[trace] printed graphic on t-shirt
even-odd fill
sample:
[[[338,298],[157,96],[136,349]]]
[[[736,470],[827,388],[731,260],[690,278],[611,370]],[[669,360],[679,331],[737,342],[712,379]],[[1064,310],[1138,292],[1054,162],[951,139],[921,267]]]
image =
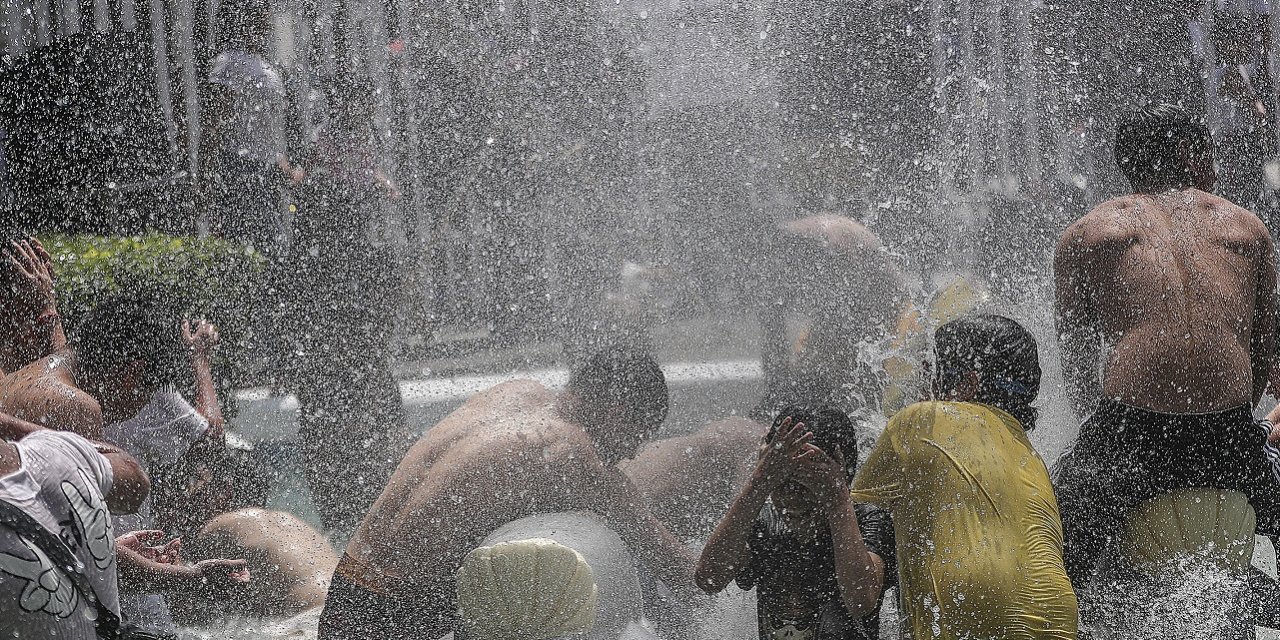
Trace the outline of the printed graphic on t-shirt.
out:
[[[761,623],[761,640],[812,640],[816,638],[817,628],[817,623],[772,619]]]
[[[17,538],[34,557],[34,560],[0,552],[0,570],[27,582],[20,597],[20,605],[25,612],[43,612],[61,618],[66,618],[74,612],[79,604],[79,595],[72,582],[47,556],[40,548],[19,535]]]
[[[115,557],[109,509],[93,492],[85,493],[74,483],[63,480],[60,486],[70,505],[74,519],[75,531],[84,547],[88,549],[98,569],[106,569],[110,567]],[[85,486],[94,486],[88,475],[82,470],[77,471]]]

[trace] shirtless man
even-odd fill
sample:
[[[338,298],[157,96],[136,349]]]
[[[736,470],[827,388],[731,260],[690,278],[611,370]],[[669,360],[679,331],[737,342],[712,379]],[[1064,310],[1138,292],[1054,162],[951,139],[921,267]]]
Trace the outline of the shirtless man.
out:
[[[105,301],[81,320],[70,349],[37,360],[0,381],[0,410],[17,418],[62,431],[71,431],[92,440],[101,440],[104,424],[124,421],[138,414],[162,382],[169,381],[176,370],[180,345],[176,321],[171,327],[151,306],[126,296]]]
[[[324,535],[291,513],[255,508],[241,509],[219,515],[208,521],[200,531],[184,545],[184,550],[198,557],[244,558],[254,581],[245,588],[229,594],[220,593],[211,599],[195,593],[172,594],[169,599],[174,606],[181,611],[184,624],[205,624],[216,613],[232,612],[236,614],[272,617],[289,617],[323,605],[333,571],[338,562],[338,555]]]
[[[674,589],[691,588],[693,557],[644,506],[635,488],[614,465],[635,455],[641,443],[663,423],[668,409],[667,387],[660,367],[643,352],[615,347],[595,354],[574,372],[566,389],[559,394],[531,381],[512,381],[478,394],[427,432],[408,453],[355,533],[334,575],[320,625],[320,639],[377,638],[384,640],[431,637],[450,631],[455,610],[454,576],[463,558],[494,530],[511,521],[539,513],[585,510],[599,513],[626,541],[638,558]]]
[[[1274,528],[1276,485],[1262,453],[1267,431],[1255,424],[1250,413],[1264,391],[1274,352],[1276,279],[1272,240],[1257,216],[1207,192],[1216,183],[1208,130],[1179,108],[1163,105],[1126,114],[1117,130],[1116,159],[1136,193],[1104,203],[1064,231],[1055,255],[1056,311],[1064,371],[1073,407],[1085,420],[1074,448],[1058,465],[1057,492],[1064,527],[1067,568],[1077,591],[1086,587],[1099,555],[1121,527],[1129,509],[1164,492],[1186,488],[1213,488],[1244,492],[1257,511],[1259,529]]]

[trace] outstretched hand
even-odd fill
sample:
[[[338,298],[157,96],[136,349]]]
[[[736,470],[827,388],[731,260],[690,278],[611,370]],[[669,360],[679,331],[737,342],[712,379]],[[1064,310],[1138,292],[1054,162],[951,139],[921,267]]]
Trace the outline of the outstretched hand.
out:
[[[220,559],[208,559],[197,562],[194,566],[205,587],[224,590],[230,588],[238,588],[247,585],[251,582],[251,575],[245,559]]]
[[[799,457],[813,436],[803,423],[793,422],[792,418],[788,417],[783,420],[772,441],[763,443],[760,448],[757,465],[753,476],[754,480],[762,483],[765,488],[772,490],[790,477],[796,469]]]

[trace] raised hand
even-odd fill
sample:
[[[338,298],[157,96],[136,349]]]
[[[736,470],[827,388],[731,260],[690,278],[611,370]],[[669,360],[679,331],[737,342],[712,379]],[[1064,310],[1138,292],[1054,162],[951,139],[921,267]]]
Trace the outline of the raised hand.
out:
[[[52,267],[52,260],[39,242],[33,239],[12,242],[2,250],[4,266],[14,273],[12,289],[7,292],[8,304],[13,304],[22,320],[34,322],[47,312],[56,312],[56,298],[54,290],[54,275]]]
[[[780,425],[772,441],[764,443],[759,450],[758,461],[753,477],[754,481],[763,483],[766,488],[776,488],[792,474],[797,465],[797,459],[813,436],[802,423],[794,423],[789,416]]]
[[[0,571],[28,581],[22,592],[19,602],[24,611],[33,612],[41,611],[59,618],[65,618],[71,615],[78,606],[80,597],[71,580],[37,547],[22,537],[18,536],[24,547],[36,557],[33,561],[6,553],[0,553]]]
[[[212,354],[220,339],[216,325],[203,319],[192,320],[184,320],[182,326],[182,336],[185,344],[197,354],[207,356]]]
[[[62,492],[70,504],[75,523],[79,527],[85,543],[99,569],[106,569],[110,567],[115,557],[114,540],[112,535],[110,515],[106,505],[92,495],[85,495],[75,483],[64,480],[61,484]],[[93,486],[93,482],[83,470],[78,470],[81,480],[88,486]]]
[[[799,454],[794,478],[812,492],[822,509],[827,512],[847,499],[849,495],[848,480],[845,469],[845,463],[842,452],[837,448],[831,456],[813,444],[807,444],[803,452]]]

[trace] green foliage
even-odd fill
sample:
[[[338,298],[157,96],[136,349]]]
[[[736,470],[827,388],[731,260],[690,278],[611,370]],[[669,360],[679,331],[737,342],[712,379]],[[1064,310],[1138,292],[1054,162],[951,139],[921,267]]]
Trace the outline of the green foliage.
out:
[[[220,351],[227,366],[218,371],[225,385],[242,382],[247,368],[245,343],[248,338],[265,264],[263,257],[239,245],[220,240],[170,236],[151,233],[135,237],[65,236],[42,236],[41,241],[54,259],[59,307],[69,332],[73,331],[79,318],[102,300],[121,292],[152,296],[171,310],[176,319],[182,316],[207,318],[218,325],[222,340]]]

